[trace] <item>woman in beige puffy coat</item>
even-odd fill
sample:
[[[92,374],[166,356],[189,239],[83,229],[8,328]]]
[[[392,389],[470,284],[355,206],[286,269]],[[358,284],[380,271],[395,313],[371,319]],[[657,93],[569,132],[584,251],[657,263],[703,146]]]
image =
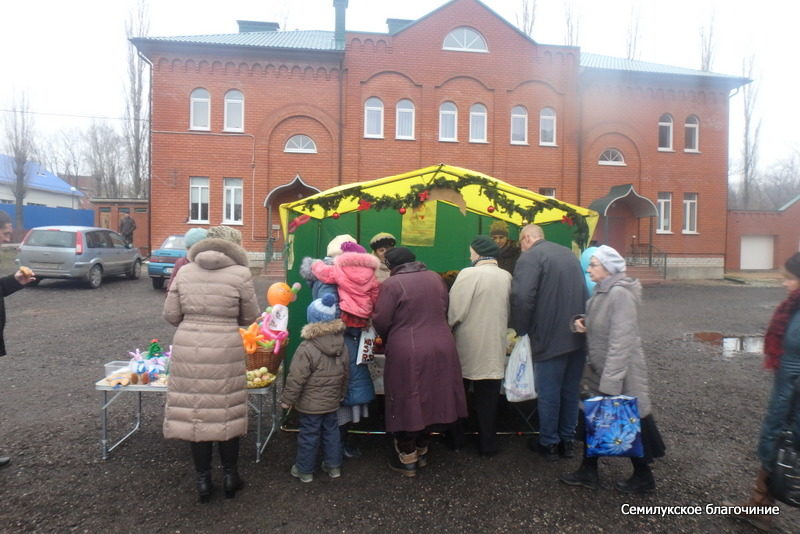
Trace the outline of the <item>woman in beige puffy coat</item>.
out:
[[[224,472],[223,485],[226,497],[231,498],[244,485],[237,472],[239,437],[246,434],[248,417],[245,354],[238,328],[256,321],[259,311],[246,253],[237,243],[224,239],[210,237],[194,244],[188,253],[191,262],[182,269],[170,287],[163,310],[164,319],[178,327],[174,337],[163,429],[165,438],[189,441],[198,478],[197,486],[201,502],[207,502],[212,491],[211,476],[212,443],[218,442]],[[217,234],[235,238],[238,232]]]

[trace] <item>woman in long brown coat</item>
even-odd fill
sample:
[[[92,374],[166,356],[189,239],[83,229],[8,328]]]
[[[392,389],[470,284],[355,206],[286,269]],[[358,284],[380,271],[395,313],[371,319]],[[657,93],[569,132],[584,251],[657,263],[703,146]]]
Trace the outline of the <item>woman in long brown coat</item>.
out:
[[[423,263],[417,261],[413,253],[405,247],[398,247],[386,252],[386,260],[392,276],[382,283],[372,320],[376,331],[384,340],[386,359],[384,375],[386,430],[394,433],[397,456],[391,458],[390,467],[406,476],[415,476],[417,467],[427,464],[429,426],[454,423],[459,417],[467,417],[467,412],[460,365],[453,336],[447,321],[448,290],[441,276],[427,269]]]
[[[165,438],[188,440],[198,477],[197,486],[201,502],[207,502],[212,491],[211,476],[212,443],[217,441],[224,472],[223,486],[226,497],[231,498],[244,485],[237,472],[239,437],[246,434],[248,413],[247,404],[245,353],[238,329],[257,320],[259,310],[245,251],[236,243],[226,239],[209,238],[197,242],[189,251],[190,263],[181,269],[169,289],[163,312],[165,320],[178,327],[174,337],[163,429]],[[237,231],[220,233],[235,240]]]

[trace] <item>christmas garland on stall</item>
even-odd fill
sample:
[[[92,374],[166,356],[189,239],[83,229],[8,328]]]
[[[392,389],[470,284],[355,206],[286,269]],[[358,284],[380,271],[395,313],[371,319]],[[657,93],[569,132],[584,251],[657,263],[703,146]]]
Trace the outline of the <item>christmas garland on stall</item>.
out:
[[[405,195],[391,195],[375,196],[367,192],[359,185],[325,196],[308,199],[305,203],[308,208],[319,207],[326,212],[333,211],[332,218],[339,218],[339,213],[334,211],[344,199],[358,200],[358,211],[373,209],[380,211],[386,209],[394,209],[403,214],[410,208],[416,208],[422,205],[429,197],[432,190],[440,188],[453,190],[460,194],[462,188],[474,185],[481,187],[481,194],[490,200],[491,204],[487,208],[487,212],[492,213],[496,211],[510,215],[518,214],[525,222],[534,221],[537,214],[547,209],[556,209],[566,212],[561,222],[573,227],[573,239],[582,249],[588,243],[589,229],[585,217],[570,206],[555,199],[548,198],[528,206],[523,206],[516,203],[505,193],[498,188],[496,182],[481,176],[467,174],[455,180],[435,175],[428,183],[412,185]]]

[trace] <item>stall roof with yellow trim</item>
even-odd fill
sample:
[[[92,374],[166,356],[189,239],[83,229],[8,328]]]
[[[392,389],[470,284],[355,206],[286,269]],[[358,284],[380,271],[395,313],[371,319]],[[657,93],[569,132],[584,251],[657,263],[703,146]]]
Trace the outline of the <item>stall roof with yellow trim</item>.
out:
[[[291,212],[317,219],[364,209],[398,209],[415,206],[428,199],[450,203],[464,210],[499,219],[520,226],[530,222],[542,224],[571,220],[577,214],[586,224],[585,241],[592,235],[599,216],[595,211],[538,194],[528,190],[519,188],[495,178],[464,168],[440,164],[396,175],[363,182],[341,185],[291,203],[280,205],[280,215],[284,236],[288,234],[288,225]]]

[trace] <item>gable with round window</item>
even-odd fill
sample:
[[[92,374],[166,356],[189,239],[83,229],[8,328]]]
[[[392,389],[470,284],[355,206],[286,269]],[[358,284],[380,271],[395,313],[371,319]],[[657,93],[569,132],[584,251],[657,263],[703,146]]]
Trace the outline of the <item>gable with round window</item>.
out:
[[[445,50],[488,53],[488,48],[485,39],[478,31],[472,28],[464,26],[452,30],[445,38],[443,44],[443,49]]]

